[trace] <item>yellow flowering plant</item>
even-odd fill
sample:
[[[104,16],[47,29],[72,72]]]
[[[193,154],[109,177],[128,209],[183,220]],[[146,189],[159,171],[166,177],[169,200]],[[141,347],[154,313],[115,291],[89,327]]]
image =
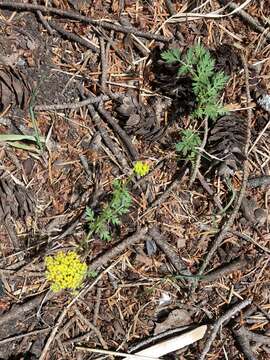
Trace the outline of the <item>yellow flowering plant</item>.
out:
[[[135,174],[140,176],[144,176],[149,173],[150,169],[150,166],[146,163],[142,161],[137,161],[134,166],[133,169],[133,170]]]
[[[51,283],[51,289],[53,292],[57,292],[61,290],[68,289],[72,290],[75,293],[77,289],[81,286],[87,274],[87,267],[86,263],[80,261],[80,259],[77,253],[73,251],[66,253],[60,251],[54,256],[49,256],[45,257],[45,264],[47,269],[46,273],[46,277]]]

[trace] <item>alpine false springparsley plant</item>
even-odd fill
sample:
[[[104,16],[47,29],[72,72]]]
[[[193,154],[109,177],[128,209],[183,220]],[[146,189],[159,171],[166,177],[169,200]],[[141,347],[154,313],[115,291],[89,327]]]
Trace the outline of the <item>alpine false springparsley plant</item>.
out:
[[[141,161],[137,161],[134,166],[132,175],[128,178],[126,182],[118,180],[113,181],[113,190],[111,199],[105,206],[97,217],[94,212],[91,208],[87,207],[86,210],[86,219],[88,224],[89,230],[87,237],[88,240],[94,234],[99,236],[103,240],[107,241],[111,240],[111,235],[109,229],[111,225],[114,226],[121,225],[121,216],[129,212],[130,207],[132,203],[132,198],[127,188],[129,182],[134,174],[141,176],[145,175],[150,171],[150,166],[146,163]]]
[[[193,90],[196,97],[197,107],[193,113],[193,117],[201,119],[207,117],[215,121],[218,116],[227,113],[223,106],[219,102],[219,97],[220,93],[224,88],[228,78],[222,71],[216,72],[215,69],[215,61],[208,50],[202,44],[198,44],[188,49],[188,50],[182,59],[179,49],[171,49],[162,53],[161,56],[163,60],[170,64],[178,62],[180,66],[178,72],[178,76],[191,75]]]
[[[176,144],[176,151],[181,153],[186,159],[191,161],[192,162],[196,159],[198,152],[198,148],[201,144],[201,140],[199,136],[194,130],[189,129],[185,129],[181,131],[181,141]]]
[[[45,257],[45,264],[47,269],[46,273],[46,277],[51,283],[51,289],[53,292],[57,292],[61,290],[70,289],[74,294],[81,285],[87,275],[87,267],[86,263],[80,261],[78,254],[72,251],[65,253],[61,251],[54,256],[49,256]]]
[[[95,216],[94,212],[91,208],[87,207],[86,210],[86,217],[88,224],[89,228],[88,239],[91,235],[96,234],[103,240],[107,241],[111,240],[111,235],[109,231],[109,225],[120,225],[121,223],[120,217],[128,212],[132,202],[132,199],[125,185],[118,180],[113,181],[113,189],[112,198],[110,202],[106,204],[104,208],[98,216]]]

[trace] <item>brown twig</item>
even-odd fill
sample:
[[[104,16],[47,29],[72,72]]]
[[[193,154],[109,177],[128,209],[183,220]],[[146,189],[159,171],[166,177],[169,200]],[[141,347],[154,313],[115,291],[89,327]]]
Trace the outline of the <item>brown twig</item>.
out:
[[[0,316],[0,327],[7,323],[23,316],[28,312],[32,310],[38,306],[43,299],[45,294],[41,294],[34,297],[22,304],[16,304],[7,312]],[[48,295],[47,299],[51,298]]]
[[[94,310],[93,320],[93,324],[96,325],[97,323],[98,318],[99,314],[100,305],[101,301],[102,290],[101,288],[97,288],[96,299]]]
[[[251,349],[249,339],[243,333],[243,328],[245,327],[241,326],[238,330],[233,330],[233,332],[239,345],[241,348],[247,360],[257,360],[257,358]]]
[[[237,17],[238,16],[239,16],[254,29],[258,32],[263,33],[264,33],[266,38],[267,38],[268,42],[270,39],[270,33],[265,33],[268,30],[265,28],[256,20],[244,10],[242,9],[241,9],[236,12]],[[227,5],[228,9],[232,11],[239,8],[239,5],[235,3],[232,1],[228,2],[228,0],[220,0],[221,5]]]
[[[241,331],[240,331],[243,336],[247,337],[250,341],[260,343],[258,344],[262,344],[270,346],[270,337],[268,336],[263,335],[254,333],[254,332],[248,330],[243,326],[241,326],[241,327],[238,331],[241,329]]]
[[[212,344],[217,335],[218,332],[220,328],[224,323],[230,319],[240,311],[250,304],[252,303],[251,299],[247,299],[234,306],[223,315],[215,322],[211,333],[208,339],[207,340],[203,350],[199,358],[199,360],[204,360],[209,351]]]
[[[233,330],[233,331],[240,346],[241,347],[244,354],[248,360],[256,360],[257,358],[253,352],[250,345],[250,342],[254,342],[270,346],[270,337],[259,334],[257,334],[248,330],[243,326],[242,325],[239,329]]]
[[[186,265],[175,251],[171,245],[165,240],[163,235],[159,232],[157,228],[153,228],[149,230],[149,234],[153,239],[161,250],[163,251],[166,256],[178,272],[183,272],[181,271],[186,270]],[[191,274],[188,271],[187,274]]]
[[[69,32],[65,30],[54,22],[49,22],[49,25],[60,34],[65,38],[69,40],[73,41],[91,50],[96,53],[100,53],[100,49],[96,46],[90,42],[73,33]]]
[[[148,230],[148,227],[144,227],[142,228],[132,235],[123,240],[119,243],[92,262],[89,266],[91,270],[98,270],[117,257],[124,251],[129,247],[135,244],[144,239],[145,236]]]
[[[270,176],[268,175],[263,175],[265,176],[261,176],[248,179],[247,187],[250,188],[255,188],[259,187],[270,186]]]
[[[248,264],[248,260],[246,258],[242,257],[235,259],[230,263],[216,269],[207,274],[204,275],[201,281],[214,281],[221,277],[231,273],[242,269]]]
[[[259,243],[254,240],[254,239],[247,235],[238,231],[233,230],[229,230],[229,232],[235,235],[240,237],[246,241],[250,242],[255,245],[262,250],[269,254],[270,254],[270,249],[265,247],[265,246],[260,245]]]
[[[111,139],[105,127],[105,125],[99,114],[96,111],[92,105],[88,105],[88,108],[91,118],[99,132],[101,136],[104,143],[110,151],[114,156],[118,163],[124,173],[129,167],[125,157],[119,149]],[[83,97],[82,93],[81,94]]]
[[[99,329],[93,324],[84,316],[82,315],[77,306],[74,307],[76,314],[81,320],[83,322],[87,325],[89,329],[93,331],[96,335],[100,342],[100,343],[104,349],[108,349],[108,348],[107,344],[103,338],[103,337]]]
[[[187,161],[182,167],[179,173],[177,174],[176,174],[174,179],[161,195],[156,198],[148,207],[146,211],[147,212],[148,212],[154,208],[159,206],[169,197],[171,193],[181,181],[182,179],[185,175],[187,171]]]
[[[126,147],[133,160],[139,159],[138,158],[138,154],[136,149],[132,143],[130,138],[122,128],[118,125],[117,121],[113,118],[109,112],[105,110],[101,102],[97,108],[98,111],[102,116],[109,124],[118,135]]]
[[[51,35],[53,35],[53,30],[49,24],[48,22],[43,15],[41,11],[38,10],[37,12],[37,16],[43,26],[48,32]],[[36,0],[35,0],[33,2],[36,6],[37,4]]]
[[[34,107],[35,112],[36,111],[53,111],[58,110],[73,109],[77,109],[86,106],[90,104],[95,104],[100,102],[103,101],[109,100],[111,98],[107,95],[101,95],[95,97],[91,96],[91,97],[81,101],[73,103],[54,104],[50,105],[38,105]]]
[[[259,311],[263,314],[264,314],[264,315],[269,321],[270,323],[270,314],[258,304],[256,302],[255,305]]]
[[[100,48],[100,53],[101,71],[101,89],[105,92],[106,87],[107,75],[107,61],[106,56],[105,43],[103,38],[101,37],[99,38]]]
[[[62,17],[80,21],[89,24],[102,27],[105,29],[112,30],[128,34],[131,34],[151,40],[156,40],[162,42],[167,42],[170,40],[163,36],[146,32],[136,30],[132,27],[126,27],[103,20],[97,20],[89,18],[89,17],[78,14],[72,11],[67,11],[51,7],[47,7],[45,6],[32,4],[11,2],[7,1],[0,1],[0,8],[4,8],[12,10],[23,11],[40,11],[44,14],[54,14]]]
[[[13,336],[11,337],[0,340],[0,346],[1,346],[10,342],[15,341],[22,339],[26,337],[28,337],[36,335],[43,334],[49,331],[51,329],[49,328],[44,328],[46,329],[42,329],[31,331],[27,333],[22,334]]]
[[[170,16],[173,16],[175,14],[175,10],[174,6],[171,1],[172,0],[164,0],[166,6],[169,12]]]
[[[197,176],[197,177],[200,182],[202,186],[212,198],[215,204],[221,212],[224,210],[218,197],[215,195],[213,190],[212,190],[207,182],[204,177],[198,169]]]

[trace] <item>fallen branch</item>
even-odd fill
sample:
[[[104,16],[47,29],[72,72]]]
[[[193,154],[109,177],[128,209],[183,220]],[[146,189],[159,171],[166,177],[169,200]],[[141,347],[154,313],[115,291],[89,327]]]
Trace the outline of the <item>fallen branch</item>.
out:
[[[111,249],[106,252],[95,260],[89,265],[90,270],[98,270],[109,263],[111,261],[117,257],[130,246],[135,244],[142,240],[145,236],[149,228],[145,227],[139,230],[134,234],[121,241],[120,243],[116,245]]]
[[[109,112],[105,110],[101,103],[100,103],[97,109],[100,114],[109,124],[117,134],[120,138],[126,147],[133,160],[134,160],[138,159],[138,155],[137,151],[132,143],[131,139],[130,138],[126,133],[118,124],[116,120],[111,116]]]
[[[248,264],[248,260],[245,258],[241,257],[234,260],[230,263],[218,268],[203,276],[203,277],[201,281],[214,281],[219,278],[226,275],[231,273],[242,269]]]
[[[22,339],[26,337],[42,334],[43,334],[49,331],[51,329],[49,328],[44,328],[46,329],[42,329],[31,331],[27,333],[22,334],[13,336],[11,337],[0,340],[0,346],[2,346],[4,344]]]
[[[262,187],[266,186],[270,186],[270,176],[268,175],[263,175],[265,176],[261,176],[248,179],[247,187],[252,188]]]
[[[21,317],[25,318],[27,313],[37,307],[43,299],[45,294],[41,294],[34,297],[22,304],[16,304],[12,306],[11,310],[10,310],[2,315],[1,314],[0,321],[0,327],[7,323],[8,322],[13,321]],[[47,299],[48,300],[50,296],[48,296]]]
[[[168,259],[172,264],[178,272],[180,272],[187,269],[186,265],[182,259],[180,257],[174,250],[172,246],[164,239],[162,234],[155,228],[153,228],[149,230],[149,234],[153,239],[161,250],[162,250]],[[187,272],[188,275],[191,272]]]
[[[132,27],[127,27],[123,26],[103,20],[98,20],[92,19],[86,16],[78,14],[72,11],[67,11],[51,7],[39,5],[23,3],[19,3],[6,1],[0,1],[0,8],[11,9],[9,10],[26,11],[30,11],[34,12],[39,11],[45,14],[53,14],[62,17],[80,21],[89,24],[102,27],[109,30],[113,30],[127,34],[133,34],[136,36],[145,38],[151,40],[156,40],[162,42],[167,42],[170,40],[162,36],[155,34],[139,31]]]
[[[57,24],[53,22],[49,22],[50,27],[54,29],[58,33],[60,34],[65,38],[69,40],[73,41],[91,50],[96,53],[100,53],[100,49],[96,46],[88,41],[73,33],[65,30],[61,27],[57,25]]]
[[[241,328],[237,330],[233,330],[233,332],[239,345],[247,360],[257,360],[257,358],[251,349],[249,340],[242,331],[243,327],[241,327]]]
[[[268,41],[270,40],[270,33],[265,33],[268,29],[261,26],[259,22],[256,20],[244,10],[243,9],[239,9],[239,5],[231,1],[225,0],[220,0],[221,5],[227,5],[228,9],[232,11],[238,9],[236,15],[240,16],[243,20],[259,33],[264,33]]]
[[[58,110],[73,109],[77,109],[86,106],[90,104],[94,104],[98,103],[102,101],[105,101],[110,99],[110,97],[106,95],[102,95],[95,97],[91,96],[91,97],[84,100],[73,103],[54,104],[50,105],[38,105],[34,107],[35,112],[36,111],[53,111]]]
[[[229,310],[215,322],[211,333],[209,337],[199,358],[199,360],[204,360],[209,351],[212,344],[217,335],[218,332],[220,328],[224,323],[230,319],[240,311],[246,307],[247,306],[251,304],[252,300],[251,299],[247,299],[234,306]]]

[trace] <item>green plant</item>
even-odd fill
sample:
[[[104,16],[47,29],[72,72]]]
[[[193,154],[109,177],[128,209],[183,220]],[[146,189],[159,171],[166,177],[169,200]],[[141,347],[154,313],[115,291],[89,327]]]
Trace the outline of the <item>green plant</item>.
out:
[[[120,225],[121,223],[120,217],[124,214],[128,212],[131,205],[132,199],[127,189],[125,184],[121,183],[118,179],[113,182],[113,192],[111,201],[106,205],[100,214],[96,217],[93,210],[87,206],[86,211],[86,218],[89,226],[89,230],[88,239],[92,234],[96,234],[103,240],[110,240],[111,236],[109,230],[109,225]]]
[[[97,234],[101,239],[107,241],[111,240],[111,235],[109,231],[110,225],[121,225],[121,216],[128,212],[132,202],[132,198],[127,189],[128,184],[134,174],[139,176],[143,176],[147,174],[150,170],[150,166],[145,162],[141,161],[137,161],[134,165],[132,175],[126,180],[128,181],[122,182],[116,179],[113,183],[113,189],[112,198],[110,202],[106,204],[100,214],[97,217],[94,212],[91,208],[87,207],[86,210],[86,218],[89,228],[89,232],[85,241],[86,243],[93,234]]]
[[[51,291],[56,292],[66,289],[71,289],[75,293],[82,283],[87,274],[87,267],[86,263],[80,261],[79,255],[72,251],[66,253],[59,251],[54,257],[50,256],[45,257],[45,264],[47,268],[46,275],[47,280],[51,281]]]
[[[181,65],[178,71],[179,76],[191,74],[192,78],[193,90],[196,97],[197,107],[193,114],[195,118],[200,118],[208,117],[214,121],[219,115],[226,113],[224,107],[219,104],[219,95],[229,78],[222,71],[216,72],[215,69],[215,61],[211,56],[210,52],[201,44],[198,44],[188,49],[182,60],[179,49],[171,49],[162,53],[161,55],[162,59],[168,63],[173,63],[177,62]]]
[[[181,141],[176,144],[176,150],[177,152],[181,152],[184,157],[191,161],[194,161],[198,153],[198,146],[200,146],[201,142],[201,140],[198,134],[192,130],[190,129],[185,129],[181,131]]]

